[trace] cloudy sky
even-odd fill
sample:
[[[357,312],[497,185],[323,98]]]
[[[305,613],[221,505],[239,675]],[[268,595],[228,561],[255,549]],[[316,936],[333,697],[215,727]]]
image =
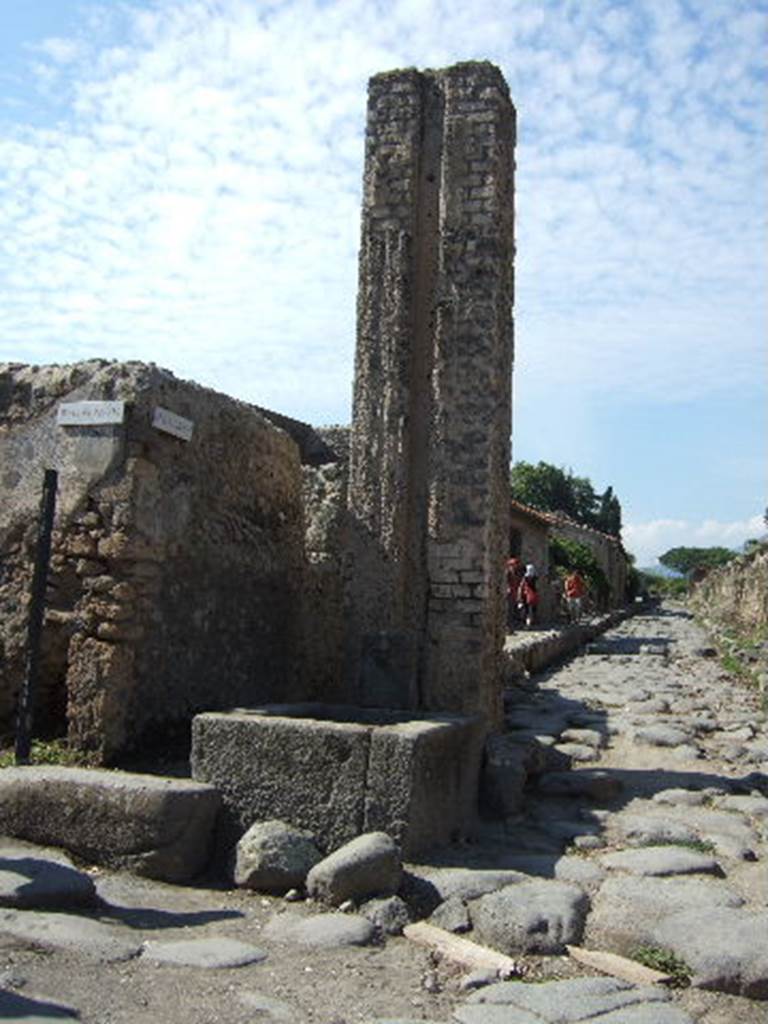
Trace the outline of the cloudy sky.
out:
[[[518,110],[516,358],[513,447],[515,459],[553,462],[615,489],[624,505],[625,543],[644,566],[673,544],[738,546],[760,532],[768,495],[766,128],[768,108],[768,0],[268,0],[0,0],[0,360],[43,363],[95,357],[150,360],[208,386],[317,424],[349,421],[366,83],[374,72],[405,66],[436,67],[467,59],[489,59],[502,67]]]

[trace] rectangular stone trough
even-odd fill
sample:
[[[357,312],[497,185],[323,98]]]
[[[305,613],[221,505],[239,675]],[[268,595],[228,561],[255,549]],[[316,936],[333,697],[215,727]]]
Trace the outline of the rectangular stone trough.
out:
[[[398,841],[406,858],[470,831],[476,815],[479,770],[485,733],[484,719],[441,713],[417,713],[309,703],[199,714],[192,723],[192,777],[218,787],[226,807],[223,824],[227,842],[233,842],[257,820],[280,819],[313,832],[320,847],[327,853],[362,833],[381,830]]]

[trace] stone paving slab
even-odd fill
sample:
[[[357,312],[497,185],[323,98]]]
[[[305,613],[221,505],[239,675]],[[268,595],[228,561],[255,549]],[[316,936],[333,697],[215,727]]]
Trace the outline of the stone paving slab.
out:
[[[234,939],[223,937],[204,937],[191,939],[172,941],[149,941],[144,944],[140,959],[156,964],[166,964],[190,966],[204,969],[233,968],[262,962],[267,959],[267,953],[262,949]]]
[[[119,933],[109,926],[98,921],[68,913],[53,913],[30,911],[5,910],[0,912],[0,933],[6,933],[26,942],[41,946],[75,951],[97,960],[107,962],[127,960],[139,955],[141,940]]]
[[[713,857],[691,850],[670,846],[663,846],[619,851],[600,857],[600,863],[608,868],[622,870],[636,875],[651,876],[661,876],[699,874],[707,874],[722,877],[724,873],[718,862]]]
[[[24,909],[39,908],[68,908],[93,906],[97,901],[96,887],[92,878],[84,872],[77,869],[65,855],[42,851],[35,853],[25,846],[3,844],[0,848],[0,906]]]
[[[615,1024],[693,1024],[692,1019],[682,1010],[669,1004],[670,994],[664,989],[653,987],[636,987],[613,978],[589,977],[536,984],[520,982],[504,982],[492,985],[474,994],[454,1013],[454,1019],[462,1024],[516,1024],[533,1021],[537,1024],[589,1024],[613,1019]]]
[[[339,913],[331,913],[308,916],[290,913],[275,915],[262,930],[262,937],[267,940],[318,948],[367,945],[375,938],[376,930],[371,922],[359,915]]]
[[[657,925],[652,935],[656,942],[671,949],[683,959],[694,971],[692,984],[698,987],[733,993],[756,999],[768,999],[768,911],[753,913],[723,907],[707,910],[694,910],[668,917]]]

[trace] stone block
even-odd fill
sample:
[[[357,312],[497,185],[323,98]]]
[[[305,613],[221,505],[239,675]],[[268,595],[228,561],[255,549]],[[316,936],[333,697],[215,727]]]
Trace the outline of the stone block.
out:
[[[129,870],[137,874],[173,882],[189,881],[205,867],[210,852],[215,818],[220,806],[220,795],[211,787],[198,782],[127,773],[52,766],[6,768],[0,774],[0,833],[41,845],[61,847],[91,863]]]
[[[398,843],[405,857],[452,838],[471,826],[475,813],[484,727],[481,719],[440,713],[422,714],[338,705],[296,704],[198,715],[192,724],[192,777],[214,784],[222,794],[225,807],[222,843],[233,843],[253,822],[277,817],[314,834],[321,849],[328,853],[365,832],[384,831]]]

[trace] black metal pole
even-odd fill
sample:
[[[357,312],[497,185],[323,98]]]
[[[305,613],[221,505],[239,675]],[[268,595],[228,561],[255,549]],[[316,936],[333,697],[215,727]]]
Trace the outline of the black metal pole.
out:
[[[26,671],[19,697],[15,749],[15,761],[17,765],[28,764],[30,755],[34,702],[38,678],[41,640],[50,557],[52,528],[54,518],[58,475],[56,470],[45,470],[38,528],[38,534],[31,593],[27,638]]]

